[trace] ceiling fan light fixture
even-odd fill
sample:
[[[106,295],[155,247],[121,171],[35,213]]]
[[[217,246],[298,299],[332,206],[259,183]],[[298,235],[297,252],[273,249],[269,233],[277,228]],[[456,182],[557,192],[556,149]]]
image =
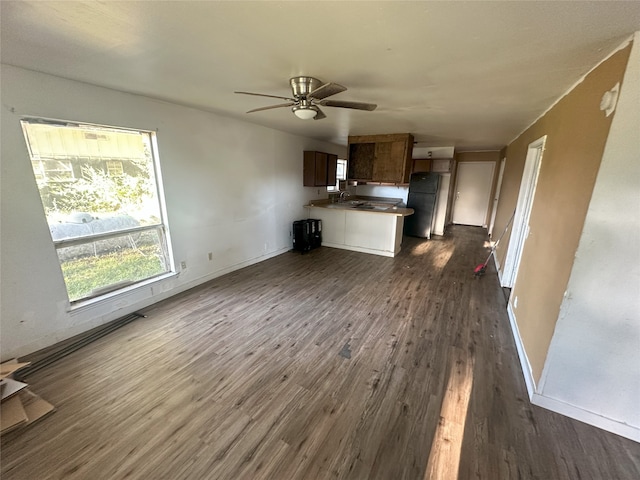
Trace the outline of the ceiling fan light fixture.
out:
[[[312,119],[316,117],[318,113],[317,107],[311,106],[295,106],[291,108],[293,112],[299,119],[308,120]]]
[[[320,107],[333,107],[369,111],[375,110],[377,105],[368,103],[326,99],[347,90],[344,86],[334,83],[323,83],[314,77],[298,76],[290,79],[290,84],[292,91],[292,97],[288,97],[242,91],[238,91],[234,93],[263,97],[280,99],[289,102],[275,105],[270,105],[250,110],[246,113],[251,113],[280,108],[290,108],[297,118],[304,120],[321,120],[327,117]]]

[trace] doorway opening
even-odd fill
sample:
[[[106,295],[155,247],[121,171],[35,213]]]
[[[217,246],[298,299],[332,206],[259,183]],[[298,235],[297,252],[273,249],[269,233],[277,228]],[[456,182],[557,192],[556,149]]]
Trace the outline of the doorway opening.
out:
[[[512,288],[515,284],[524,246],[530,231],[529,221],[534,198],[543,154],[547,137],[546,135],[529,144],[515,213],[512,232],[510,238],[502,278],[502,287]]]

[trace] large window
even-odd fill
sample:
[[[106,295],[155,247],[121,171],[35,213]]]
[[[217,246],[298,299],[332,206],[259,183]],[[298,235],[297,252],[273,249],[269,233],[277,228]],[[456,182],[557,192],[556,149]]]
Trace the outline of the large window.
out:
[[[70,302],[76,302],[112,292],[169,272],[172,268],[166,223],[163,212],[154,132],[28,119],[22,122],[31,162],[54,245],[58,255]]]

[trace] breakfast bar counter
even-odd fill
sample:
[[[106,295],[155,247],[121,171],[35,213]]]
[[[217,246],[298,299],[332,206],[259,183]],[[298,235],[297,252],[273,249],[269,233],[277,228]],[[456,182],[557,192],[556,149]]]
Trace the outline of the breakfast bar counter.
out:
[[[313,201],[304,207],[308,209],[308,217],[322,220],[322,245],[324,246],[392,257],[398,254],[401,248],[404,221],[404,217],[413,214],[413,209],[401,207],[393,203],[377,201],[351,200],[344,202],[331,203],[331,201]]]

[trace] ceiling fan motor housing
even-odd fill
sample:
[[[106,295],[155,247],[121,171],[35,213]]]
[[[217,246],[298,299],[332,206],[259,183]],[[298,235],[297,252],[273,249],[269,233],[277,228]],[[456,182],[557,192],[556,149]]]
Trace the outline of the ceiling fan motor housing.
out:
[[[305,97],[311,92],[321,86],[322,86],[322,82],[314,77],[302,76],[290,78],[290,84],[295,98],[298,99],[301,97]]]

